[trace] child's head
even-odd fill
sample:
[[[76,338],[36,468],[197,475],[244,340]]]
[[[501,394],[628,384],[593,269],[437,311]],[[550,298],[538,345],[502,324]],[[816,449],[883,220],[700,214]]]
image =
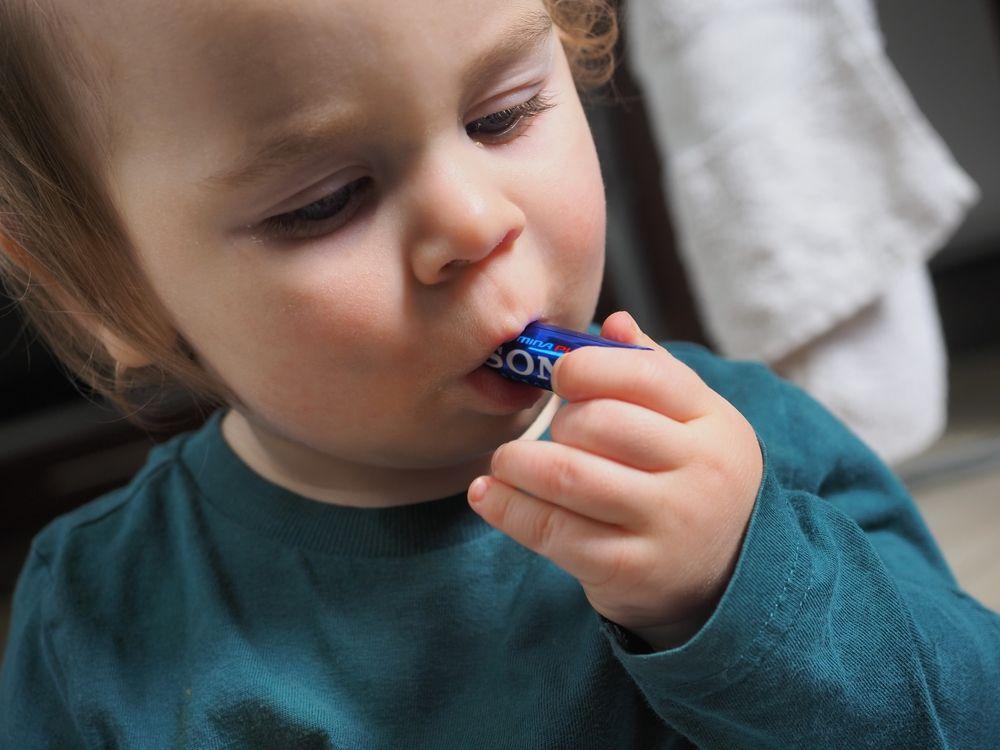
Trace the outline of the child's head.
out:
[[[523,432],[546,402],[514,414],[493,414],[462,382],[500,335],[537,318],[582,329],[594,314],[604,267],[605,196],[593,142],[578,95],[609,80],[617,23],[606,0],[438,0],[212,0],[114,2],[110,0],[4,0],[0,8],[0,269],[10,292],[56,354],[78,377],[130,413],[145,400],[136,384],[173,385],[230,405],[256,424],[324,453],[385,466],[446,466]],[[534,117],[503,110],[535,104]]]

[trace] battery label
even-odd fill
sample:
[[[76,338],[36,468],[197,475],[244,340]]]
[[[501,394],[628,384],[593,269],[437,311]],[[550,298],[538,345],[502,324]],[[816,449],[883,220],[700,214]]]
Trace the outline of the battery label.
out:
[[[529,324],[517,338],[500,345],[484,364],[497,370],[499,374],[509,379],[551,391],[551,373],[556,360],[568,352],[584,346],[596,346],[652,350],[648,347],[613,341],[591,334],[534,322]]]

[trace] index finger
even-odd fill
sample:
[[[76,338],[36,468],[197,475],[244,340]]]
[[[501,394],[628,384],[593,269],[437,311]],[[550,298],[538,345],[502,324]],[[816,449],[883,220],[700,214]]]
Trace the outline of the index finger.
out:
[[[586,346],[562,355],[553,367],[551,380],[553,392],[570,402],[598,398],[613,398],[645,407],[677,421],[686,422],[709,413],[712,409],[711,390],[696,372],[661,347],[654,350],[647,350]]]

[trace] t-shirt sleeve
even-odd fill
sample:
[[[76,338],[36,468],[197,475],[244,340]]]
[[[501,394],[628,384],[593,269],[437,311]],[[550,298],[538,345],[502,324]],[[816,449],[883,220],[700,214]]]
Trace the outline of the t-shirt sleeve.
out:
[[[680,647],[657,652],[618,625],[597,616],[614,652],[658,716],[702,748],[875,747],[996,748],[1000,730],[1000,617],[961,591],[904,485],[867,445],[811,396],[758,363],[729,362],[747,398],[733,392],[729,398],[755,428],[764,460],[763,477],[736,569],[714,613],[697,634]],[[716,390],[725,396],[721,372]]]
[[[0,748],[70,750],[85,747],[68,706],[64,676],[59,654],[53,640],[54,612],[52,601],[54,590],[48,564],[33,546],[18,578],[12,603],[11,619],[0,677]]]

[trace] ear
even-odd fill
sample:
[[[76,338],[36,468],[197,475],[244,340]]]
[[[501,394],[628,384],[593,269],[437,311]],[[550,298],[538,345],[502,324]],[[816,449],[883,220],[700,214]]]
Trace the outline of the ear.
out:
[[[143,367],[152,364],[153,360],[133,348],[124,342],[103,325],[97,325],[95,334],[112,358],[124,369],[131,369]]]
[[[70,312],[76,319],[99,339],[111,357],[124,369],[137,368],[152,364],[152,360],[125,343],[105,326],[100,324],[95,326],[78,313]],[[16,265],[47,282],[49,277],[23,248],[0,231],[0,249],[8,255]],[[57,284],[48,284],[49,291],[66,310],[72,310],[72,304]]]
[[[77,321],[81,325],[99,340],[109,355],[121,369],[139,368],[151,364],[153,360],[138,351],[124,341],[104,324],[94,322],[91,316],[85,316],[74,310],[74,305],[59,286],[54,285],[48,289],[52,295],[60,302],[64,310],[68,311]]]

